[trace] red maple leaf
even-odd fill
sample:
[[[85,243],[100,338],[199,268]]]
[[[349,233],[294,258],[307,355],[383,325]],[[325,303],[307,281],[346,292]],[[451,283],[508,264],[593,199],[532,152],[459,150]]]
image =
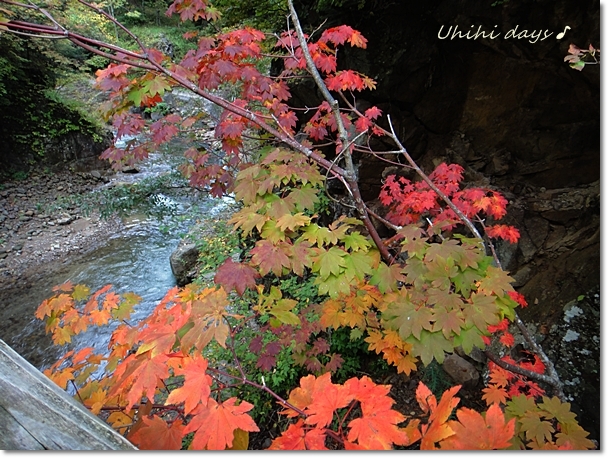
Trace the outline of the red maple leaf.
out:
[[[230,292],[234,288],[241,297],[244,293],[246,288],[255,289],[256,285],[256,280],[261,277],[257,270],[247,264],[235,262],[229,257],[217,270],[214,278],[214,282],[224,287],[226,292]]]
[[[500,339],[499,339],[502,344],[507,347],[513,347],[513,346],[515,342],[514,337],[511,333],[507,332],[504,332]]]
[[[351,70],[346,70],[335,73],[337,74],[329,76],[324,80],[329,90],[338,91],[350,90],[351,91],[360,91],[370,86],[358,72]]]
[[[371,107],[365,111],[365,117],[371,120],[375,120],[376,118],[382,114],[382,110],[375,106]]]
[[[344,386],[334,385],[331,381],[331,374],[327,373],[315,379],[312,389],[312,400],[311,404],[307,406],[306,411],[309,415],[305,421],[308,424],[316,425],[317,428],[324,427],[330,424],[337,409],[347,406],[352,399],[352,396]]]
[[[364,132],[368,130],[374,124],[366,117],[359,117],[355,122],[354,124],[357,131],[358,132]]]
[[[152,134],[153,141],[158,145],[166,142],[176,135],[180,130],[173,124],[165,123],[160,120],[152,124],[150,127]]]
[[[362,48],[366,48],[367,40],[360,32],[347,25],[342,25],[325,30],[322,34],[318,42],[331,42],[336,45],[341,45],[348,41],[353,46]]]
[[[409,441],[407,435],[396,426],[405,420],[404,416],[391,408],[394,402],[388,395],[391,386],[383,385],[377,385],[365,376],[360,379],[350,379],[344,384],[357,401],[361,404],[362,416],[353,420],[349,423],[350,430],[348,434],[348,441],[352,442],[357,440],[358,444],[369,450],[390,450],[393,444],[402,445],[407,445]]]
[[[527,306],[528,304],[523,294],[520,293],[515,291],[508,291],[508,295],[523,308]]]
[[[244,431],[255,432],[259,430],[253,419],[246,413],[255,406],[245,401],[241,401],[240,405],[236,405],[237,399],[235,396],[222,403],[217,403],[214,398],[209,398],[209,402],[206,406],[199,404],[197,408],[192,412],[193,417],[189,424],[184,428],[184,434],[195,432],[191,445],[191,449],[201,450],[205,449],[210,450],[223,450],[233,446],[234,432],[238,428]]]
[[[267,240],[259,240],[251,251],[252,257],[252,261],[254,265],[259,265],[261,274],[264,275],[272,271],[276,276],[281,276],[284,267],[289,269],[290,263],[288,256],[291,246],[284,242],[280,242],[275,245],[271,242]]]
[[[512,226],[502,225],[496,225],[492,226],[486,226],[486,233],[489,237],[494,238],[501,238],[510,242],[511,243],[515,243],[519,240],[520,236],[518,229]]]
[[[504,318],[499,324],[495,325],[488,325],[487,329],[489,333],[494,333],[498,331],[506,331],[508,328],[509,323],[508,319]]]

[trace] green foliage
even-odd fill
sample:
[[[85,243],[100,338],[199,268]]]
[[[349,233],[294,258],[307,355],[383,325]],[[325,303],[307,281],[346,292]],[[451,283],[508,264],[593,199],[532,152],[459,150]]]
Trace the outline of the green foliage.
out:
[[[173,25],[152,25],[148,23],[144,25],[134,25],[131,29],[140,39],[145,46],[153,47],[165,52],[167,52],[161,48],[168,43],[172,45],[174,61],[178,62],[189,50],[196,49],[196,40],[188,40],[183,37],[184,33],[195,29],[191,26],[185,26],[176,27]],[[129,42],[123,41],[121,45],[129,45]]]
[[[13,173],[12,178],[13,179],[17,181],[25,181],[28,177],[29,174],[27,172],[23,171],[18,171]]]
[[[177,171],[156,177],[148,177],[134,183],[118,183],[112,187],[100,189],[94,192],[82,195],[70,195],[60,200],[53,206],[53,210],[57,210],[72,206],[78,206],[85,215],[89,215],[97,210],[104,219],[114,215],[124,216],[141,213],[161,219],[168,216],[176,216],[178,212],[177,206],[166,200],[165,195],[171,193],[184,184],[183,178]]]
[[[0,134],[3,139],[0,149],[0,163],[11,165],[2,167],[4,172],[10,171],[10,166],[14,166],[14,170],[26,170],[30,164],[44,157],[45,150],[49,143],[71,132],[81,132],[92,136],[98,142],[102,140],[99,123],[92,117],[84,113],[91,110],[85,110],[69,104],[53,90],[58,78],[53,69],[60,67],[57,63],[58,55],[46,41],[39,43],[33,40],[25,40],[5,34],[0,34],[0,100]]]
[[[455,384],[452,381],[442,368],[436,361],[432,361],[430,364],[420,369],[421,379],[428,387],[432,392],[438,396]]]
[[[216,271],[221,264],[239,250],[241,242],[239,235],[224,221],[219,220],[214,222],[205,234],[195,239],[195,243],[199,252],[199,259],[198,266],[200,275]],[[200,277],[198,281],[204,281]]]

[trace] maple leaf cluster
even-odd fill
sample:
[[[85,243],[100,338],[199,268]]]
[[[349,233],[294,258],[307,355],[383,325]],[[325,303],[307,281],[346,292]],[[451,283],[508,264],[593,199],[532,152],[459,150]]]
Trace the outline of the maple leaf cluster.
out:
[[[484,254],[483,247],[473,239],[447,240],[440,243],[430,243],[420,227],[409,226],[399,231],[402,250],[408,257],[403,265],[396,263],[390,266],[381,261],[373,274],[363,282],[353,285],[348,291],[323,303],[321,323],[335,328],[346,326],[358,329],[361,335],[368,334],[365,339],[371,350],[379,353],[400,372],[407,374],[416,369],[418,358],[427,366],[434,358],[442,364],[446,352],[451,354],[458,345],[468,354],[476,347],[484,348],[488,337],[500,327],[499,323],[508,323],[505,317],[513,318],[514,310],[518,304],[509,294],[513,292],[512,279],[502,270],[491,266],[492,258]]]
[[[391,408],[395,401],[388,396],[390,387],[386,385],[377,385],[365,375],[362,379],[351,378],[342,385],[333,384],[329,373],[317,378],[313,375],[301,378],[300,387],[293,389],[287,401],[291,406],[279,413],[291,417],[298,417],[301,411],[305,416],[290,425],[284,433],[272,442],[270,450],[327,450],[326,442],[329,438],[338,439],[346,450],[389,450],[394,445],[409,445],[417,440],[416,432],[413,428],[407,429],[397,427],[406,419],[403,415]],[[343,431],[341,426],[337,434],[328,428],[334,419],[343,411],[347,412],[340,419],[340,424],[347,423]],[[356,402],[362,415],[354,419],[348,418]]]
[[[521,394],[533,398],[542,396],[546,393],[538,384],[522,375],[505,370],[494,363],[490,361],[489,366],[489,374],[490,380],[482,398],[490,405],[492,403],[501,403],[505,404],[508,399]],[[516,361],[508,356],[502,358],[502,361],[529,371],[541,374],[545,373],[545,366],[539,358],[535,355],[530,355],[532,358]]]
[[[382,204],[389,207],[388,219],[394,223],[401,226],[418,223],[423,217],[428,217],[431,225],[435,225],[443,230],[448,230],[463,223],[457,214],[450,208],[446,207],[440,196],[432,189],[426,181],[413,182],[404,176],[388,175],[379,194],[379,198]],[[428,177],[440,191],[445,194],[466,217],[472,220],[481,221],[483,215],[499,220],[506,215],[506,208],[508,201],[498,192],[493,190],[477,188],[460,189],[464,170],[459,164],[449,164],[441,163]],[[498,225],[484,225],[486,235],[491,238],[501,238],[511,243],[517,243],[520,233],[514,226]]]
[[[596,448],[595,444],[587,438],[589,434],[576,422],[576,416],[571,410],[570,403],[560,401],[557,397],[542,396],[542,403],[535,400],[520,393],[507,402],[504,410],[507,417],[515,421],[515,433],[511,449],[556,450],[587,450]]]

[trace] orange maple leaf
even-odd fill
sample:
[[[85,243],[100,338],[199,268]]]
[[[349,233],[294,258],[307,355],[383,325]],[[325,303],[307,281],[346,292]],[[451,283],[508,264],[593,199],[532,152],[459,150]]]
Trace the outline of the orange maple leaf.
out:
[[[513,418],[506,423],[505,422],[504,414],[498,404],[494,404],[486,411],[485,418],[478,412],[468,408],[463,408],[457,411],[458,421],[448,421],[449,425],[454,432],[453,436],[449,437],[441,442],[441,449],[460,450],[487,450],[504,449],[510,446],[515,430],[515,419]]]
[[[127,438],[131,441],[140,449],[147,450],[179,450],[181,449],[185,426],[183,425],[181,420],[176,420],[170,425],[161,418],[156,416],[142,418],[143,425],[132,434]]]
[[[315,428],[311,429],[307,429],[303,419],[299,419],[297,423],[289,425],[286,431],[274,440],[268,450],[327,450],[325,443],[326,434],[324,430]]]
[[[183,386],[172,391],[166,400],[165,405],[174,404],[185,402],[184,410],[184,414],[188,414],[200,403],[206,405],[210,394],[212,381],[211,377],[206,374],[208,363],[206,359],[196,353],[192,356],[185,357],[180,368],[174,370],[175,376],[184,375],[185,379]]]
[[[498,403],[506,404],[507,399],[508,395],[506,390],[499,386],[491,383],[488,387],[483,389],[484,394],[482,397],[483,401],[484,399],[488,405]]]
[[[409,445],[408,435],[396,426],[406,419],[401,413],[391,409],[394,400],[387,396],[391,386],[383,385],[377,385],[365,376],[360,379],[350,379],[344,385],[360,403],[362,417],[352,420],[348,425],[350,429],[347,437],[350,442],[357,441],[359,445],[368,450],[390,450],[393,444],[402,445]]]
[[[201,404],[192,412],[193,418],[184,430],[184,434],[191,432],[195,432],[190,448],[193,449],[223,450],[232,446],[234,438],[234,430],[239,429],[244,431],[255,432],[259,430],[253,419],[246,413],[255,406],[243,400],[237,407],[237,398],[233,397],[219,404],[211,397],[206,406]]]
[[[153,400],[157,388],[161,380],[168,378],[169,374],[167,363],[169,357],[164,354],[160,354],[154,357],[150,358],[148,352],[140,355],[130,355],[115,369],[114,376],[117,381],[108,396],[109,397],[122,392],[126,394],[127,403],[126,410],[128,410],[141,399],[142,395],[146,395],[149,400]]]
[[[336,410],[347,406],[353,397],[344,386],[338,385],[334,385],[331,381],[331,374],[327,373],[315,379],[312,389],[311,397],[312,401],[305,410],[308,416],[305,420],[307,424],[312,424],[318,427],[324,427],[330,424]]]
[[[436,449],[435,443],[439,442],[454,434],[452,428],[446,423],[453,410],[459,402],[459,398],[453,397],[459,390],[461,386],[455,386],[444,392],[438,404],[435,397],[432,393],[421,381],[416,391],[417,399],[422,409],[426,413],[430,413],[429,424],[421,426],[422,441],[421,442],[421,449],[426,450],[432,450]]]

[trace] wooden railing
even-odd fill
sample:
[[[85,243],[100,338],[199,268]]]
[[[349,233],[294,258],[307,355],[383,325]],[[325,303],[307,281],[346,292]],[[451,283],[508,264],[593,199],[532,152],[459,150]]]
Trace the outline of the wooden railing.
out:
[[[57,386],[4,342],[0,339],[0,450],[137,450],[134,446]]]

